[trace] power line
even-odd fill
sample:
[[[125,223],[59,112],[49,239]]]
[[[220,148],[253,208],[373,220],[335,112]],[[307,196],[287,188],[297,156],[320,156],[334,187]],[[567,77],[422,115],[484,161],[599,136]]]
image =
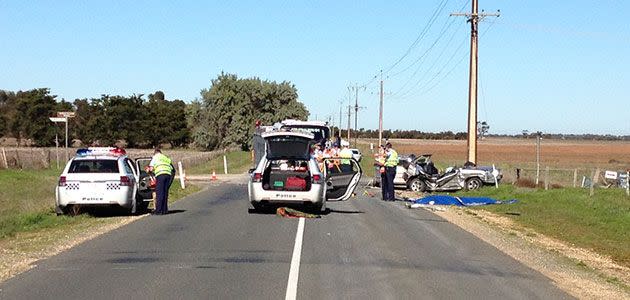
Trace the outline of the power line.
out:
[[[406,58],[424,37],[445,7],[449,0],[442,0],[431,16],[427,22],[425,26],[418,35],[414,41],[408,48],[402,56],[396,60],[393,64],[381,71],[386,73],[390,71]],[[379,73],[377,73],[368,81],[361,86],[366,86],[374,82],[379,75]]]
[[[466,53],[462,53],[460,59],[453,65],[451,69],[442,76],[436,83],[432,85],[427,89],[425,89],[431,82],[441,74],[444,69],[446,69],[455,56],[459,53],[464,44],[465,44],[466,40],[463,40],[448,60],[438,72],[428,81],[424,84],[416,87],[416,89],[412,88],[403,94],[397,97],[399,99],[405,99],[411,96],[416,95],[424,95],[428,93],[436,87],[450,75],[463,61],[466,57]],[[493,26],[497,22],[493,21],[494,22],[488,22],[490,25],[484,31],[480,36],[483,37]],[[419,84],[420,80],[416,83]]]

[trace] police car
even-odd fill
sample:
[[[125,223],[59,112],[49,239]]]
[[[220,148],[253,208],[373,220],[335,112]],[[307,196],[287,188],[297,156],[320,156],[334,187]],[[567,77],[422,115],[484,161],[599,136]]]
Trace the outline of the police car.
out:
[[[124,208],[132,215],[146,210],[149,203],[152,199],[152,193],[149,174],[143,171],[143,165],[148,164],[151,158],[141,158],[134,161],[127,156],[124,149],[109,147],[93,147],[91,148],[77,150],[76,155],[66,165],[59,179],[56,189],[56,203],[55,207],[57,215],[66,214],[76,214],[81,207],[102,207],[111,206]]]

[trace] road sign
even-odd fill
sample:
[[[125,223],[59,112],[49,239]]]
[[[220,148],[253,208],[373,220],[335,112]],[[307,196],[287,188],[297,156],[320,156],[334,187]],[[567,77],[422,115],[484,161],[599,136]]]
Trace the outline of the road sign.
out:
[[[57,112],[57,117],[68,118],[75,117],[75,112]]]
[[[65,117],[49,117],[49,120],[56,123],[59,122],[67,122],[67,118]]]

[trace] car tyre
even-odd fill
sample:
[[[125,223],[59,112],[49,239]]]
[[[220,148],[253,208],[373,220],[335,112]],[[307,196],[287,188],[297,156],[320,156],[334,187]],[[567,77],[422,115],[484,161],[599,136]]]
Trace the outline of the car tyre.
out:
[[[409,184],[409,189],[415,192],[424,192],[426,189],[426,183],[422,180],[419,178],[415,178],[411,180]]]
[[[470,178],[465,181],[465,189],[468,191],[470,191],[479,189],[482,185],[482,181],[478,178]]]
[[[250,204],[248,208],[248,212],[249,214],[253,214],[262,212],[263,208],[263,206],[259,204],[250,202]]]

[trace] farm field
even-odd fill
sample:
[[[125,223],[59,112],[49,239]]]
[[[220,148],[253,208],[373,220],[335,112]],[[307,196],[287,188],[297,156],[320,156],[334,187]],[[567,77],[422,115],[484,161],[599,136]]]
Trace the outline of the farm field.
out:
[[[564,140],[543,140],[541,142],[541,153],[540,157],[541,173],[548,166],[551,170],[551,179],[564,185],[569,185],[573,182],[574,172],[576,168],[580,179],[584,176],[591,176],[594,169],[622,171],[630,169],[630,141],[586,141]],[[515,178],[515,168],[522,168],[522,176],[529,178],[535,177],[536,157],[536,142],[534,138],[527,139],[505,138],[488,138],[478,142],[478,165],[495,165],[503,170],[505,180],[512,182]],[[443,168],[454,165],[463,165],[466,159],[467,147],[467,140],[418,140],[392,139],[390,141],[399,154],[420,154],[429,153],[433,154],[433,159],[438,167]],[[363,149],[369,150],[369,143],[378,143],[376,139],[364,139],[359,141]]]

